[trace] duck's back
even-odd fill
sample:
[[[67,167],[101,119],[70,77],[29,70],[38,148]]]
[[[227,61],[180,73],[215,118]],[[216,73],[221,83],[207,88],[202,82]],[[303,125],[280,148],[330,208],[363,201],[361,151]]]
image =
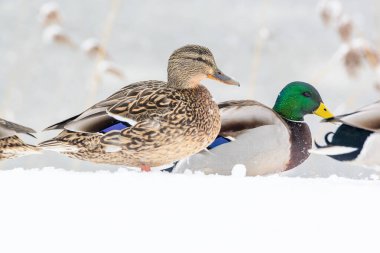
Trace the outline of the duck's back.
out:
[[[380,101],[377,101],[377,102],[364,107],[355,112],[335,117],[332,121],[339,121],[345,124],[355,127],[375,132],[380,132]]]

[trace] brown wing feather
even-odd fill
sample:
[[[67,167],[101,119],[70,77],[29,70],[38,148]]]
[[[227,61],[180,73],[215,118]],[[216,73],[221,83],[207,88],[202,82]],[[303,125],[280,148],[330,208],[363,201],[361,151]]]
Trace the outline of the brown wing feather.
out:
[[[152,92],[146,93],[141,96],[136,100],[130,103],[125,103],[121,102],[110,109],[109,114],[114,117],[131,119],[137,121],[135,125],[120,132],[112,132],[105,134],[101,140],[104,144],[115,145],[122,143],[130,149],[141,151],[150,148],[158,143],[170,144],[177,136],[183,134],[181,130],[187,123],[191,124],[193,119],[186,113],[189,113],[185,110],[187,102],[184,93],[171,89],[153,89]],[[187,119],[191,122],[186,122]]]
[[[127,98],[132,99],[137,99],[141,93],[145,90],[150,90],[148,89],[154,88],[161,87],[166,84],[165,82],[153,80],[148,80],[150,81],[146,81],[138,82],[125,86],[121,89],[112,95],[105,99],[99,102],[87,110],[83,113],[85,116],[85,113],[91,110],[98,108],[109,108],[113,106],[122,100]]]
[[[138,123],[132,127],[126,129],[120,132],[114,131],[108,133],[101,137],[101,142],[106,145],[123,146],[129,150],[133,150],[140,151],[149,150],[153,146],[157,145],[157,143],[166,143],[168,142],[163,140],[168,137],[163,130],[160,131],[160,125],[158,121],[150,120],[145,120]]]
[[[164,89],[165,82],[150,80],[152,81],[146,81],[134,83],[126,86],[106,99],[99,102],[80,114],[71,118],[49,127],[45,130],[60,129],[64,129],[76,132],[83,132],[91,133],[100,131],[106,126],[115,122],[115,116],[119,120],[125,119],[126,122],[129,119],[136,120],[135,115],[129,112],[132,104],[134,108],[138,107],[143,109],[143,105],[148,105],[152,109],[151,103],[147,103],[147,99],[151,96],[153,96],[152,92]],[[143,111],[139,113],[142,115]]]
[[[164,88],[152,89],[152,92],[144,93],[136,100],[131,103],[124,104],[121,102],[110,109],[110,114],[118,118],[127,117],[138,122],[136,124],[119,132],[114,131],[104,134],[101,138],[101,142],[107,145],[124,146],[129,150],[141,151],[155,149],[161,146],[169,146],[173,143],[184,142],[189,139],[198,138],[198,133],[211,132],[212,126],[206,124],[204,125],[200,124],[199,119],[208,113],[204,111],[213,108],[208,105],[202,106],[200,101],[195,101],[195,99],[199,99],[196,95],[200,90],[202,95],[208,96],[209,92],[203,87],[199,87],[196,89],[177,90]],[[205,122],[210,119],[204,119]],[[217,115],[217,110],[214,114]]]
[[[141,91],[136,98],[132,100],[128,97],[110,108],[107,111],[111,116],[119,119],[120,120],[127,119],[131,119],[137,121],[148,119],[162,115],[176,107],[179,102],[177,99],[181,97],[176,90],[168,88],[158,87],[153,87]]]

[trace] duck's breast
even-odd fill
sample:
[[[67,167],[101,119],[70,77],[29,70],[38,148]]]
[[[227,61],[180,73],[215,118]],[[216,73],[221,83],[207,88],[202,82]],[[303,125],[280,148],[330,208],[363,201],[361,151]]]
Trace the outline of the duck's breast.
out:
[[[289,141],[291,145],[290,150],[290,158],[285,170],[288,170],[294,168],[302,163],[308,158],[310,154],[308,150],[310,150],[312,146],[312,141],[311,134],[310,130],[308,126],[305,122],[297,122],[286,120],[285,121],[288,127],[290,135],[289,137],[290,139]]]
[[[203,147],[204,148],[214,140],[220,131],[221,123],[219,110],[217,105],[213,99],[211,94],[202,84],[200,86],[194,89],[189,90],[184,94],[189,98],[186,102],[186,111],[188,118],[186,122],[186,127],[194,134],[195,141],[204,142]]]

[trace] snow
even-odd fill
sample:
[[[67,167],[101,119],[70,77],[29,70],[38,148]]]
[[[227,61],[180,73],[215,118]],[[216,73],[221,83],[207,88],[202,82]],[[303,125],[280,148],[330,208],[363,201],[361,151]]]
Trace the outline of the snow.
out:
[[[231,174],[232,176],[237,177],[245,177],[246,175],[247,170],[245,166],[246,165],[240,164],[236,164],[232,169]]]
[[[12,253],[17,252],[168,252],[350,252],[379,252],[378,238],[380,205],[378,198],[380,194],[380,182],[372,180],[353,180],[332,176],[326,179],[290,178],[276,175],[265,177],[235,177],[194,175],[188,174],[177,175],[157,172],[147,173],[132,172],[120,169],[116,172],[76,172],[50,168],[25,170],[21,169],[0,171],[0,252]]]

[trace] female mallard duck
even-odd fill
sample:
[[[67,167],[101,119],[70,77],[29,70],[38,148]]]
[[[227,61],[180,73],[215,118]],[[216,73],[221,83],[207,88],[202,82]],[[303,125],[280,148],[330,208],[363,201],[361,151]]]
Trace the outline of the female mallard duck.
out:
[[[3,119],[0,119],[0,160],[10,159],[33,153],[38,153],[38,148],[32,145],[26,144],[16,135],[18,134],[25,134],[33,136],[32,133],[36,133],[33,129],[29,128],[7,121]]]
[[[39,145],[43,148],[58,151],[71,157],[94,162],[139,167],[143,170],[149,171],[151,167],[164,165],[196,153],[205,148],[215,139],[220,129],[220,117],[218,107],[208,90],[199,82],[208,77],[226,84],[238,85],[238,83],[224,74],[218,69],[213,56],[209,49],[196,45],[188,45],[174,51],[168,61],[168,82],[156,81],[145,81],[131,84],[123,88],[108,98],[96,104],[84,112],[71,118],[47,128],[48,130],[55,129],[64,129],[58,136]]]
[[[312,85],[301,82],[291,82],[279,94],[273,109],[252,100],[229,101],[219,104],[222,126],[218,137],[210,147],[208,152],[204,151],[192,156],[187,160],[183,160],[175,166],[173,172],[181,173],[188,169],[195,171],[201,171],[207,174],[215,173],[225,175],[230,175],[235,164],[244,164],[247,170],[246,174],[250,176],[270,174],[291,169],[305,161],[309,155],[308,151],[312,145],[311,133],[308,126],[304,121],[304,115],[313,113],[324,118],[332,117],[331,113],[326,109],[318,92]]]
[[[317,148],[311,151],[313,153],[326,155],[337,160],[342,161],[351,162],[355,164],[376,168],[380,170],[380,157],[379,153],[380,147],[380,101],[362,108],[355,112],[338,116],[325,121],[342,123],[335,132],[330,132],[325,135],[326,146],[322,146],[315,143]]]

